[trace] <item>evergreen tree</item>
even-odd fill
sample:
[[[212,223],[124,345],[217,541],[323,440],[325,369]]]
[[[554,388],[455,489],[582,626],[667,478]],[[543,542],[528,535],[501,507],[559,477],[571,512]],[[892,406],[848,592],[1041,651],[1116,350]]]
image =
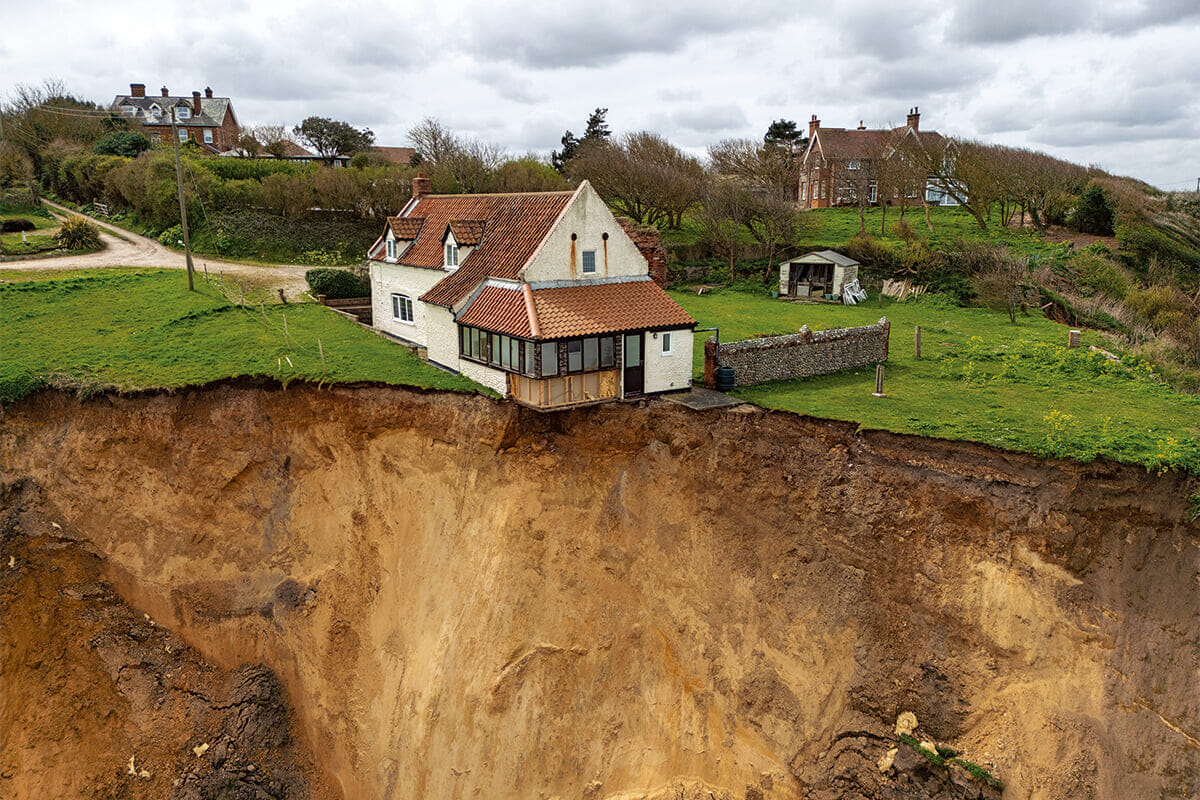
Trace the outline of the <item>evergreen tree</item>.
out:
[[[568,162],[575,157],[579,147],[584,143],[608,140],[611,136],[611,131],[607,125],[606,120],[607,108],[601,108],[597,107],[587,119],[584,136],[580,139],[575,136],[571,130],[566,131],[561,140],[562,149],[551,153],[551,164],[558,173],[564,174]]]

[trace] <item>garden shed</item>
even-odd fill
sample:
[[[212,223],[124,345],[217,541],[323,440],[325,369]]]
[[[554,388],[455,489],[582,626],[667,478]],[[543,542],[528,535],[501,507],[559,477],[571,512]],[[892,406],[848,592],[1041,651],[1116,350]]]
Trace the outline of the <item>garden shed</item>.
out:
[[[859,262],[833,250],[824,250],[813,252],[781,264],[779,291],[780,295],[788,298],[807,297],[835,299],[841,296],[845,286],[857,279]]]

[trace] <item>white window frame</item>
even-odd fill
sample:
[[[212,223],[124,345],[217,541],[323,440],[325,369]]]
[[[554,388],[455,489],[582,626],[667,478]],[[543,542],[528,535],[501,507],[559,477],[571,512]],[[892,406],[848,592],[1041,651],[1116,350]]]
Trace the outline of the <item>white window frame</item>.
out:
[[[460,260],[459,255],[459,248],[453,234],[449,234],[445,240],[444,245],[444,268],[448,271],[452,272],[458,268]]]
[[[205,144],[213,144],[214,140],[214,137],[212,129],[204,129],[203,134],[203,139]]]
[[[180,143],[188,141],[188,130],[185,128],[179,128],[178,131],[178,136]]]
[[[672,333],[669,331],[665,331],[658,334],[661,342],[661,354],[664,356],[669,356],[673,355],[673,348]]]
[[[163,112],[162,108],[156,103],[150,107],[150,111],[152,115],[156,118],[161,117]]]
[[[191,109],[185,105],[180,105],[175,108],[176,112],[176,119],[181,120],[189,119],[191,115]]]
[[[860,170],[860,160],[848,160],[846,166],[848,170]]]
[[[583,274],[594,274],[597,272],[596,259],[596,250],[583,250],[581,253],[581,270]],[[587,262],[587,257],[589,253],[591,256],[591,269],[588,269]]]
[[[409,296],[399,293],[392,293],[392,299],[393,321],[397,321],[406,324],[415,325],[415,311],[412,300]]]
[[[396,243],[395,239],[389,236],[386,242],[386,256],[389,261],[396,261]]]

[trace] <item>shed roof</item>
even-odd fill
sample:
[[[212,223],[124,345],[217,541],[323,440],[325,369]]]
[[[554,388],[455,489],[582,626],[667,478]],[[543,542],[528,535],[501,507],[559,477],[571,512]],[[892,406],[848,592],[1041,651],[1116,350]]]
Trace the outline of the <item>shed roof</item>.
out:
[[[856,266],[860,263],[849,257],[835,251],[826,249],[821,251],[813,252],[792,260],[790,263],[833,263],[842,266]]]

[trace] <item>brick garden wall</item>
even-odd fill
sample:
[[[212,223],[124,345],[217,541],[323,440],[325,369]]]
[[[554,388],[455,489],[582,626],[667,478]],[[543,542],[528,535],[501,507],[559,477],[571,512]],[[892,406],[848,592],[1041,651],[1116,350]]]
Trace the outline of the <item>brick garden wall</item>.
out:
[[[719,344],[718,366],[728,366],[734,368],[736,385],[743,386],[778,380],[825,374],[876,364],[887,360],[890,328],[890,322],[884,317],[876,325],[812,332],[805,326],[796,334]],[[706,347],[706,361],[712,359],[712,344]],[[706,363],[706,377],[710,371]]]

